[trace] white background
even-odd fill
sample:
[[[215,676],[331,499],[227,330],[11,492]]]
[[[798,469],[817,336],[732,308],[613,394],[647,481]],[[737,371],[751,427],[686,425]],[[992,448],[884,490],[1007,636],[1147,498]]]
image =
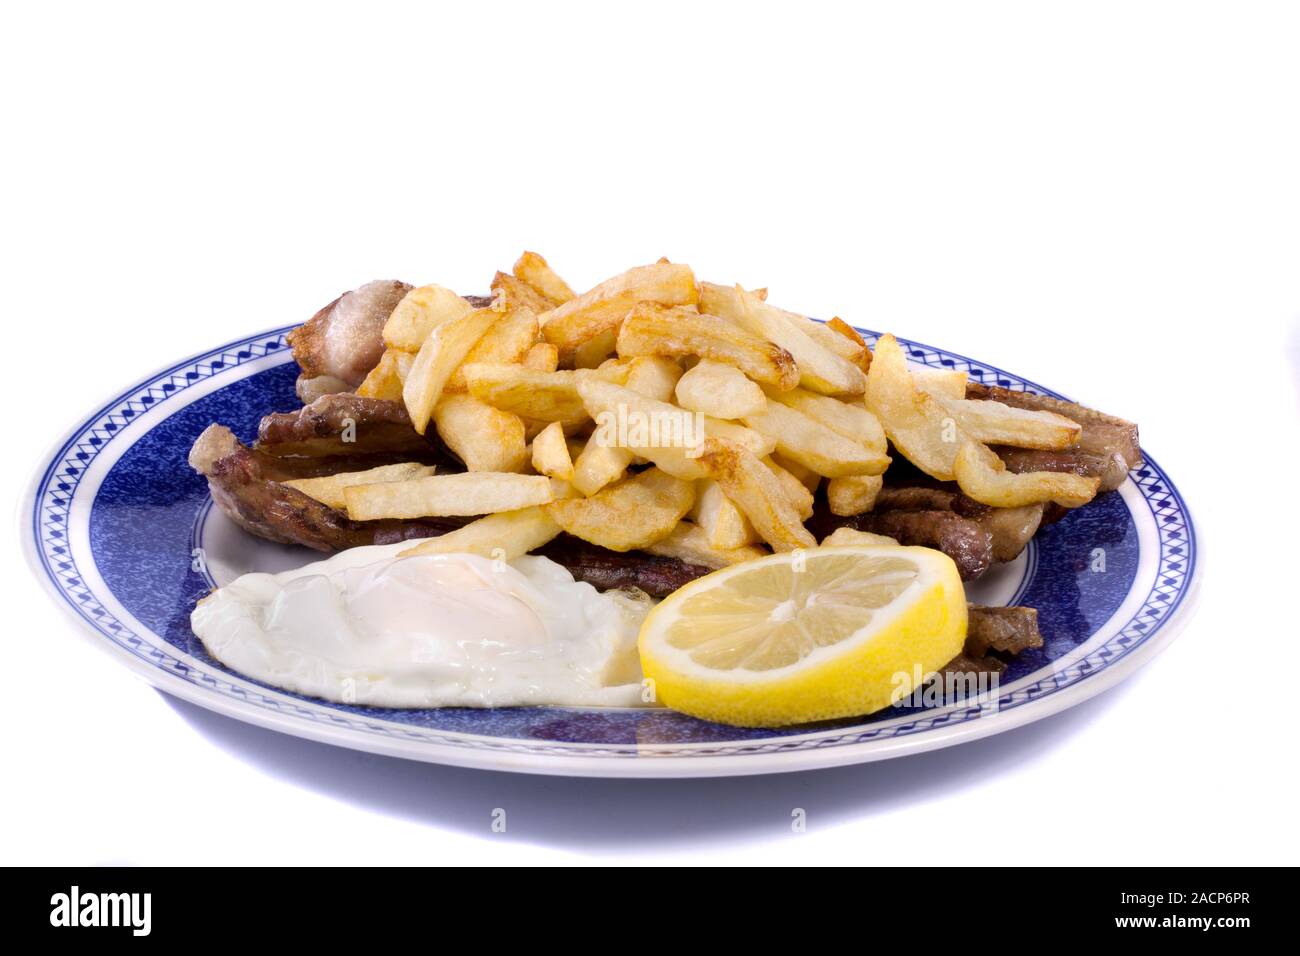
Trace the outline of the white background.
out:
[[[341,291],[380,276],[479,291],[525,247],[541,251],[576,286],[666,254],[710,278],[769,286],[774,303],[910,336],[993,362],[1141,423],[1143,443],[1176,478],[1200,523],[1207,561],[1202,607],[1180,640],[1134,679],[1071,712],[1005,736],[923,756],[835,771],[722,781],[612,782],[530,778],[402,763],[281,737],[167,699],[92,649],[32,581],[12,539],[3,551],[5,604],[0,855],[6,863],[856,862],[1213,863],[1299,862],[1294,818],[1297,409],[1300,323],[1300,16],[1284,3],[894,4],[393,5],[371,2],[347,7],[214,4],[205,15],[169,5],[28,5],[9,9],[0,39],[0,249],[7,376],[3,494],[14,502],[48,444],[105,396],[159,366],[250,331],[304,319]],[[507,833],[489,832],[492,808],[508,810]],[[791,833],[791,808],[807,809],[807,833]]]

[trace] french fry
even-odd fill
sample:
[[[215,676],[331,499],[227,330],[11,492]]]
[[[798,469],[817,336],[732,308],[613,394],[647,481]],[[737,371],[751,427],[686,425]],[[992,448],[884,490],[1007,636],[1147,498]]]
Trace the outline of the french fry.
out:
[[[1015,508],[1050,500],[1065,508],[1079,507],[1091,501],[1099,488],[1100,479],[1069,473],[1045,472],[1010,473],[997,455],[985,446],[973,441],[966,441],[958,452],[954,465],[955,478],[963,493],[977,502],[999,508]]]
[[[909,366],[914,383],[917,387],[939,399],[964,399],[968,380],[967,372],[956,369],[943,369],[930,366]]]
[[[697,483],[696,501],[691,512],[691,517],[704,533],[709,547],[725,551],[742,548],[759,540],[756,532],[746,516],[725,494],[719,484],[714,479],[706,478]]]
[[[552,269],[544,258],[537,253],[525,251],[515,263],[513,269],[514,275],[546,298],[554,305],[560,305],[574,298],[575,294],[569,285]]]
[[[680,521],[667,536],[649,545],[645,549],[648,553],[672,558],[716,570],[734,564],[764,556],[766,552],[759,547],[743,546],[733,549],[724,549],[713,546],[703,528],[688,521]]]
[[[590,440],[598,445],[619,447],[645,458],[675,477],[689,481],[702,477],[704,473],[693,457],[703,437],[703,426],[694,413],[647,397],[631,389],[602,381],[589,371],[579,376],[577,387],[587,412],[598,424]],[[581,490],[587,477],[575,471],[575,483]]]
[[[775,438],[735,422],[704,416],[704,436],[720,438],[737,443],[759,457],[770,456],[778,446]]]
[[[843,337],[808,318],[776,308],[737,285],[727,295],[721,287],[705,282],[701,289],[701,311],[721,316],[738,324],[752,333],[782,347],[794,358],[800,375],[799,384],[810,390],[829,395],[861,395],[865,385],[863,373],[856,363],[834,351],[845,347],[838,341]]]
[[[1056,450],[1067,448],[1077,442],[1082,431],[1080,424],[1066,417],[1049,411],[1018,408],[994,401],[939,398],[940,402],[953,416],[964,432],[973,440],[985,443],[1033,449]]]
[[[504,309],[526,309],[536,314],[544,314],[556,305],[516,276],[498,271],[494,276],[490,288],[498,304]]]
[[[799,381],[799,372],[790,353],[776,344],[716,316],[701,314],[684,308],[663,308],[651,303],[641,303],[631,310],[619,331],[617,347],[620,355],[661,355],[678,357],[692,355],[733,366],[755,381],[769,384],[781,389],[792,388]]]
[[[464,392],[467,387],[462,369],[466,365],[474,363],[509,364],[520,363],[536,341],[540,328],[535,313],[528,309],[516,309],[502,314],[475,344],[445,386],[445,391]]]
[[[566,532],[589,542],[620,552],[645,547],[667,536],[692,506],[694,499],[693,483],[676,478],[657,468],[651,468],[604,488],[592,497],[557,500],[545,506],[546,511]]]
[[[509,473],[476,472],[434,476],[345,488],[348,515],[355,520],[372,520],[384,518],[405,519],[438,516],[474,516],[521,509],[552,502],[554,494],[550,478]]]
[[[764,463],[780,481],[787,498],[796,511],[801,520],[805,521],[812,516],[814,508],[814,495],[795,475],[784,468],[769,456],[762,459]]]
[[[500,315],[491,309],[474,310],[435,326],[425,340],[405,379],[402,396],[413,426],[418,433],[424,434],[433,411],[442,396],[444,386],[475,344]]]
[[[563,431],[562,425],[558,422],[552,422],[532,440],[532,464],[537,473],[568,482],[573,480],[574,468]]]
[[[810,493],[815,495],[823,477],[801,463],[792,460],[782,455],[778,452],[774,452],[771,456],[772,461],[799,480]]]
[[[538,505],[518,510],[488,515],[440,536],[429,538],[411,548],[401,552],[400,557],[460,553],[476,554],[482,557],[509,561],[522,556],[547,543],[561,532],[561,528]]]
[[[821,395],[800,388],[785,392],[768,390],[767,394],[772,400],[797,410],[842,436],[862,445],[869,451],[879,456],[886,457],[887,443],[884,430],[876,416],[869,411],[861,400],[841,400]]]
[[[469,394],[493,406],[528,419],[550,422],[577,423],[585,421],[588,415],[578,391],[575,371],[539,372],[520,365],[473,363],[462,366]]]
[[[664,402],[671,402],[675,388],[683,374],[681,367],[671,359],[655,356],[633,358],[626,360],[626,376],[623,382],[627,387],[649,398]],[[606,380],[619,384],[616,378],[608,376],[601,376]]]
[[[898,546],[899,542],[892,537],[858,530],[845,526],[837,529],[822,540],[821,547],[872,545]]]
[[[626,448],[604,444],[593,435],[587,442],[583,449],[574,461],[573,485],[584,495],[589,496],[596,494],[599,490],[622,476],[633,459],[632,452]]]
[[[969,438],[960,427],[955,418],[936,398],[915,386],[902,350],[893,335],[885,334],[876,344],[868,377],[865,404],[878,418],[890,440],[901,454],[923,471],[941,481],[954,480],[953,465],[958,451]]]
[[[312,478],[288,480],[283,483],[332,508],[342,511],[346,509],[344,489],[350,486],[379,483],[432,475],[436,472],[434,466],[414,462],[381,466],[361,471],[340,473],[332,475]]]
[[[721,419],[738,419],[745,415],[763,411],[766,407],[766,398],[762,389],[734,366],[703,358],[677,382],[675,393],[677,401],[682,407]],[[774,395],[780,393],[773,388]]]
[[[596,373],[603,379],[618,384],[620,373],[626,388],[652,399],[665,402],[671,398],[674,387],[681,373],[679,367],[669,359],[654,357],[642,357],[605,363]],[[631,449],[589,440],[574,461],[574,486],[588,497],[622,476],[634,457]]]
[[[647,301],[671,306],[696,303],[698,296],[694,276],[689,266],[669,263],[656,263],[631,269],[558,306],[542,316],[543,330],[546,340],[556,345],[563,352],[573,349],[603,332],[616,331],[626,315],[638,302]]]
[[[865,343],[857,332],[837,317],[824,324],[800,314],[773,307],[773,312],[820,344],[863,369],[871,360]],[[726,318],[734,322],[742,322],[743,305],[739,287],[707,283],[700,283],[700,311]],[[756,289],[749,292],[762,301],[767,301],[767,289]]]
[[[738,287],[741,295],[743,309],[741,323],[749,330],[778,344],[793,356],[800,372],[800,384],[810,390],[829,395],[861,395],[865,387],[865,377],[859,367],[813,338],[805,328],[788,320],[781,311]]]
[[[439,435],[446,444],[464,463],[470,472],[520,472],[528,459],[524,423],[518,416],[495,408],[469,395],[449,394],[444,396],[435,409],[434,420]]]
[[[597,368],[616,351],[617,333],[611,328],[596,335],[580,344],[573,349],[573,368],[582,369]]]
[[[357,388],[356,394],[363,397],[397,401],[401,400],[404,379],[414,359],[413,353],[387,348],[376,365]]]
[[[827,477],[840,477],[883,473],[891,460],[881,452],[870,449],[832,430],[803,412],[770,400],[766,410],[760,414],[745,416],[742,420],[747,426],[773,439],[783,456],[798,462]]]
[[[426,285],[412,290],[401,300],[387,319],[382,334],[386,347],[415,353],[421,348],[433,328],[445,322],[462,317],[474,310],[469,302],[451,290],[437,285]]]
[[[559,357],[557,348],[550,343],[538,342],[530,347],[521,360],[521,364],[528,368],[538,371],[552,372],[557,370]]]
[[[839,317],[835,315],[826,323],[826,327],[832,331],[849,340],[855,347],[852,355],[841,353],[845,357],[854,362],[865,372],[869,370],[871,358],[871,353],[865,341],[857,330]]]
[[[883,485],[883,476],[853,476],[830,479],[827,486],[827,499],[831,513],[840,516],[849,516],[864,513],[871,510]]]
[[[781,481],[765,463],[741,446],[723,439],[705,438],[698,460],[708,475],[716,480],[728,497],[744,512],[759,535],[777,552],[815,546],[816,541],[803,525],[798,513],[789,500]]]

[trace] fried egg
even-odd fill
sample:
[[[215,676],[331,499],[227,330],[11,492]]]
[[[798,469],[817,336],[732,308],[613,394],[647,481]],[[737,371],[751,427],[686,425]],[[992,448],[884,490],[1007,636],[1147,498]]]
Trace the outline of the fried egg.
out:
[[[642,705],[636,638],[649,603],[622,592],[601,593],[546,557],[525,556],[508,563],[466,554],[399,556],[411,543],[355,548],[298,569],[278,574],[249,573],[201,600],[190,617],[193,630],[214,658],[241,674],[279,688],[339,702],[397,708],[494,707],[525,705]]]

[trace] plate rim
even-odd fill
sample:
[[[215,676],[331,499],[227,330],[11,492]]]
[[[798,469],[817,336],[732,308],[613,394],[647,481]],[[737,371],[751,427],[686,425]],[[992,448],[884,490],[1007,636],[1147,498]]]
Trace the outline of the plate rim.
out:
[[[71,442],[94,421],[168,373],[256,341],[276,339],[297,325],[286,325],[247,335],[162,366],[77,418],[43,453],[20,501],[18,526],[24,558],[46,594],[76,623],[76,631],[158,689],[209,710],[271,730],[350,749],[444,765],[549,775],[636,778],[706,777],[790,772],[868,762],[933,750],[1011,730],[1063,711],[1116,685],[1159,654],[1183,631],[1199,603],[1204,560],[1200,545],[1201,532],[1182,494],[1151,456],[1144,454],[1144,463],[1162,477],[1184,516],[1191,564],[1174,609],[1160,620],[1139,646],[1066,686],[990,716],[967,719],[913,734],[815,746],[780,748],[761,752],[720,754],[656,754],[651,746],[632,755],[586,754],[555,750],[512,751],[504,738],[461,733],[482,743],[472,746],[373,734],[298,717],[208,689],[154,665],[114,642],[80,615],[53,578],[40,549],[38,496],[52,469]],[[995,366],[910,339],[900,339],[911,358],[926,350],[1001,374],[1048,395],[1062,394]],[[263,353],[287,351],[280,345]]]

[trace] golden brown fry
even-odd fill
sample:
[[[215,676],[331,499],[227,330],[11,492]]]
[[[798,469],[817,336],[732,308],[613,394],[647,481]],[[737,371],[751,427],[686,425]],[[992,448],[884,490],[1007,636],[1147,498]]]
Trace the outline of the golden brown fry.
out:
[[[871,545],[898,546],[899,542],[891,537],[873,533],[860,531],[846,526],[837,529],[822,540],[821,547]]]
[[[521,360],[521,364],[528,368],[538,371],[552,372],[557,370],[559,357],[557,348],[550,343],[538,342],[531,346]]]
[[[465,365],[474,363],[511,364],[520,363],[536,341],[540,329],[535,313],[528,309],[519,309],[502,314],[475,344],[443,389],[450,392],[465,392],[467,387],[462,369]]]
[[[953,416],[970,438],[979,442],[1034,449],[1055,450],[1067,448],[1077,442],[1082,431],[1080,424],[1066,417],[1049,411],[1018,408],[990,400],[943,399],[939,401]]]
[[[345,497],[349,516],[355,520],[394,518],[406,519],[433,516],[476,516],[516,510],[553,501],[554,493],[550,478],[509,473],[475,472],[435,476],[345,488]]]
[[[827,328],[847,339],[855,346],[852,355],[842,353],[861,368],[865,374],[869,369],[871,358],[871,353],[865,341],[857,330],[836,315],[826,323]]]
[[[815,495],[823,477],[801,463],[786,457],[775,451],[770,457],[773,462],[798,479],[811,494]]]
[[[522,556],[547,543],[561,532],[561,528],[538,505],[527,508],[485,516],[450,532],[428,539],[401,553],[401,557],[436,554],[468,553],[491,559],[509,561]]]
[[[722,419],[738,419],[745,415],[764,411],[767,401],[762,389],[735,366],[703,359],[681,377],[676,386],[675,393],[678,402],[682,407]],[[773,394],[781,394],[774,387]]]
[[[651,399],[633,390],[602,381],[592,371],[580,374],[577,386],[588,414],[597,422],[591,440],[599,446],[612,446],[640,455],[676,477],[690,481],[704,476],[694,456],[706,431],[703,417],[667,403]],[[585,480],[581,467],[575,475],[575,483],[581,489]]]
[[[690,515],[705,534],[707,543],[714,548],[725,551],[734,550],[756,542],[758,537],[747,517],[726,495],[716,481],[705,478],[697,483],[696,501]]]
[[[578,391],[575,371],[540,372],[517,365],[474,363],[462,367],[470,394],[493,406],[531,420],[552,422],[577,423],[585,421],[588,415]]]
[[[368,374],[356,391],[358,396],[397,401],[401,401],[403,382],[415,357],[411,353],[390,348],[385,350],[376,366]]]
[[[552,269],[544,258],[535,252],[525,251],[516,262],[513,268],[514,275],[527,284],[555,305],[560,305],[574,298],[575,294],[569,285]]]
[[[517,472],[523,470],[528,458],[524,423],[518,416],[495,408],[469,395],[449,394],[443,397],[433,413],[438,435],[471,472]]]
[[[916,387],[940,399],[964,399],[968,380],[967,372],[956,369],[944,369],[927,366],[910,366],[909,369]]]
[[[999,508],[1016,508],[1050,500],[1065,508],[1079,507],[1091,501],[1099,488],[1100,479],[1070,473],[1042,472],[1010,473],[997,455],[985,446],[969,440],[960,449],[953,464],[957,482],[963,493],[977,502]]]
[[[864,513],[871,510],[883,485],[883,476],[854,476],[830,479],[827,486],[827,498],[831,513],[840,516],[849,516]]]
[[[698,298],[694,276],[689,266],[669,263],[657,263],[652,265],[638,267],[605,281],[587,292],[559,306],[542,316],[545,338],[565,352],[573,349],[604,331],[616,331],[626,315],[639,302],[645,301],[668,305],[694,304]]]
[[[668,535],[644,548],[648,553],[669,557],[715,570],[734,564],[764,556],[767,552],[758,547],[744,546],[732,549],[724,549],[713,546],[703,528],[684,520],[678,523]]]
[[[812,516],[814,508],[814,495],[795,475],[784,468],[769,456],[762,460],[780,481],[787,498],[801,519],[805,521]]]
[[[474,309],[469,302],[451,290],[437,285],[428,285],[411,290],[398,304],[387,320],[382,334],[385,345],[390,348],[413,352],[420,349],[433,328],[447,321],[462,317]]]
[[[562,426],[559,422],[552,422],[532,440],[532,464],[537,473],[568,482],[572,481],[574,474],[574,468]]]
[[[838,354],[838,350],[851,349],[851,343],[845,343],[843,337],[808,318],[778,309],[737,285],[728,292],[712,283],[704,283],[701,288],[700,308],[702,312],[722,316],[754,334],[784,348],[794,359],[800,373],[800,385],[822,394],[861,395],[865,384],[863,373],[855,362]]]
[[[953,466],[957,452],[969,438],[951,414],[935,397],[915,386],[903,353],[894,336],[886,334],[877,342],[870,370],[867,376],[866,407],[876,415],[896,449],[916,466],[936,479],[949,481],[954,479]]]
[[[866,407],[860,398],[841,400],[821,395],[799,388],[784,393],[769,390],[767,394],[772,400],[788,406],[799,411],[840,435],[862,445],[870,452],[882,457],[886,457],[887,445],[885,433],[878,419]]]
[[[792,388],[799,380],[799,371],[789,353],[778,345],[715,316],[701,314],[687,309],[658,307],[644,302],[632,309],[619,332],[617,347],[620,355],[661,355],[677,357],[691,355],[736,367],[752,379],[782,389]]]
[[[788,499],[781,481],[765,463],[741,446],[723,439],[706,438],[698,459],[706,472],[719,483],[726,494],[746,515],[759,535],[775,550],[782,551],[815,546],[815,540],[803,525],[798,513]]]
[[[343,488],[352,486],[402,480],[435,474],[435,466],[414,462],[381,466],[365,470],[304,479],[288,480],[283,483],[334,509],[345,510],[346,506]]]
[[[694,500],[694,487],[691,482],[678,479],[657,468],[651,468],[606,487],[590,498],[572,498],[554,501],[544,507],[547,512],[567,533],[615,551],[625,551],[645,547],[667,536],[682,517],[689,511]]]
[[[609,358],[616,350],[617,333],[612,329],[608,329],[594,336],[573,349],[573,368],[578,369],[584,369],[597,368]]]
[[[497,271],[490,286],[498,307],[511,310],[526,309],[539,315],[547,312],[556,305],[529,285],[513,275]]]
[[[447,382],[475,344],[501,314],[491,309],[474,310],[435,326],[425,340],[405,379],[402,396],[413,426],[418,433],[423,434]]]
[[[747,426],[773,439],[783,456],[798,462],[827,477],[882,474],[891,460],[881,451],[870,449],[836,432],[803,412],[771,400],[765,411],[759,414],[746,416],[742,419]]]

